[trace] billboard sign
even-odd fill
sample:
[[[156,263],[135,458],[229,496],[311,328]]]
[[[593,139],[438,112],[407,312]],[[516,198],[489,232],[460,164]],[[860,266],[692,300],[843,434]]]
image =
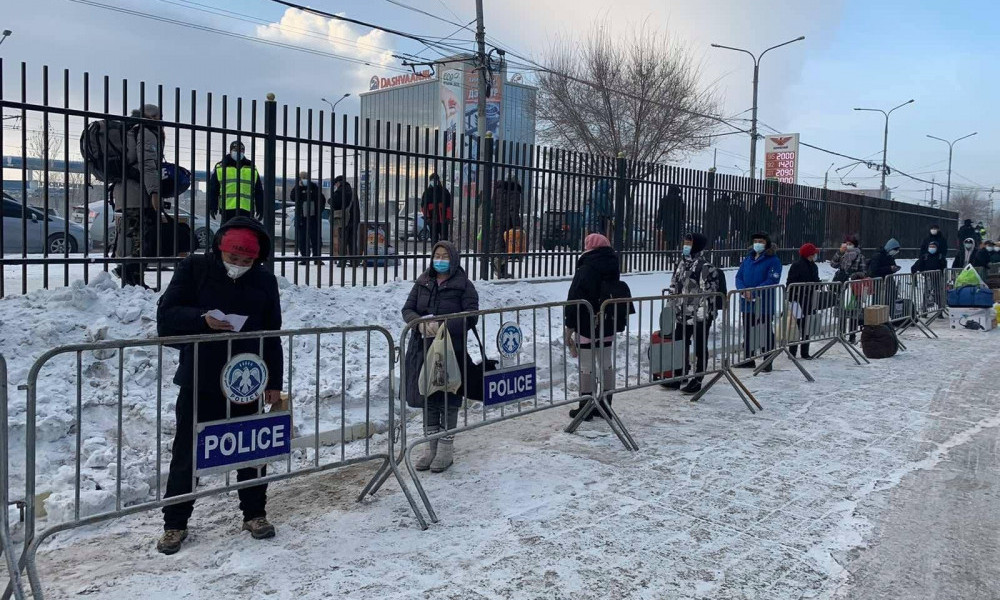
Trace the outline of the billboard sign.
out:
[[[766,136],[765,141],[765,178],[791,184],[797,183],[797,178],[799,143],[799,134],[781,134]]]
[[[463,92],[463,72],[458,69],[450,69],[442,72],[440,79],[441,128],[444,133],[444,142],[446,155],[451,155],[456,139],[461,133],[461,123]]]
[[[374,91],[398,86],[425,80],[431,78],[433,74],[429,69],[417,72],[404,74],[391,77],[382,77],[375,75],[371,77],[369,84],[369,91]]]

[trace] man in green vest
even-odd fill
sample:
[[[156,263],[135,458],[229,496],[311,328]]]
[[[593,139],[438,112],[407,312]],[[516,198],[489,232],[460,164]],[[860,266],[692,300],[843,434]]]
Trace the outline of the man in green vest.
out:
[[[264,214],[264,191],[260,176],[255,166],[244,154],[244,144],[237,139],[230,144],[229,153],[217,164],[212,172],[208,185],[208,211],[214,217],[221,213],[221,219],[223,223],[236,216],[246,216],[261,221]]]

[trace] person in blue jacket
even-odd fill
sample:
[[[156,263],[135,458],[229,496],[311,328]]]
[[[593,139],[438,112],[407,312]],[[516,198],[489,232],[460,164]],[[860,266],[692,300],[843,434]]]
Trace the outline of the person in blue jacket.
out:
[[[776,311],[777,293],[773,290],[744,291],[740,299],[740,305],[744,334],[744,353],[749,359],[735,366],[738,368],[755,368],[757,363],[751,358],[757,349],[761,349],[765,354],[775,347],[773,321]],[[752,249],[742,262],[736,274],[736,286],[738,290],[750,289],[780,284],[782,265],[780,260],[776,255],[768,233],[755,233],[751,236],[752,242]],[[759,337],[750,333],[755,329],[764,331],[764,345],[758,348],[752,348],[752,338]],[[765,371],[770,371],[772,366],[768,365]]]

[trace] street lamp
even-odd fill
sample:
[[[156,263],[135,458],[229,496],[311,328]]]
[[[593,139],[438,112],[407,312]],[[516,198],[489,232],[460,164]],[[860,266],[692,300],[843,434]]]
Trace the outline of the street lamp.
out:
[[[711,44],[713,48],[727,49],[748,54],[754,61],[753,94],[752,116],[751,129],[750,168],[750,177],[753,178],[756,167],[757,116],[758,108],[758,93],[759,71],[759,64],[764,55],[771,50],[796,42],[804,40],[806,36],[801,36],[797,38],[771,47],[766,49],[758,55],[755,55],[751,52],[747,50],[718,44]]]
[[[0,35],[0,46],[4,42],[7,37],[11,36],[13,32],[8,29],[4,29]]]
[[[862,111],[881,112],[885,117],[884,141],[883,150],[882,175],[880,188],[884,195],[886,189],[885,182],[887,168],[886,163],[887,146],[888,126],[889,115],[894,111],[915,101],[914,99],[911,99],[891,109],[887,112],[881,109],[865,108],[854,108],[855,111]]]
[[[946,200],[945,206],[946,208],[950,207],[950,187],[952,164],[953,145],[958,141],[977,135],[977,131],[973,133],[963,136],[952,141],[950,141],[934,136],[928,134],[927,137],[947,143],[949,147],[948,173]]]
[[[332,112],[335,112],[336,107],[339,103],[345,99],[350,96],[350,93],[346,93],[338,99],[335,103],[332,103],[328,100],[324,98],[321,98],[322,101],[330,105]]]
[[[824,189],[827,189],[828,185],[828,175],[830,170],[835,164],[835,162],[832,162],[826,171],[824,178]]]
[[[331,109],[331,119],[335,119],[335,114],[336,106],[342,101],[350,96],[350,93],[344,93],[335,103],[331,103],[330,101],[325,98],[321,98],[322,101],[330,105]],[[336,149],[332,149],[334,164],[336,160]],[[344,169],[346,172],[346,148],[344,154]]]

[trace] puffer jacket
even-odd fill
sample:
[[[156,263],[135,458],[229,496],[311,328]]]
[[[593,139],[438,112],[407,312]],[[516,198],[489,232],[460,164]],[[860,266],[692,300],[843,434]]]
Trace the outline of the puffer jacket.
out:
[[[582,254],[578,260],[574,277],[567,295],[567,301],[584,300],[592,307],[591,313],[579,310],[579,305],[568,305],[564,310],[564,322],[566,326],[575,331],[583,338],[591,338],[595,336],[594,323],[589,317],[593,316],[595,321],[600,315],[601,304],[608,298],[601,298],[601,291],[604,284],[620,281],[619,260],[611,247],[600,247]]]
[[[723,273],[704,257],[703,252],[707,245],[707,238],[700,234],[692,234],[692,250],[690,255],[682,257],[671,279],[670,289],[672,294],[685,295],[716,293],[725,289],[722,283]],[[683,299],[683,315],[677,315],[677,318],[697,316],[697,310],[703,304],[695,298]],[[703,316],[709,320],[714,319],[716,305],[711,305],[707,307],[709,314]]]
[[[776,285],[780,282],[782,271],[782,265],[780,259],[776,256],[772,243],[768,240],[765,250],[759,256],[752,251],[745,257],[736,274],[736,286],[738,290]],[[742,313],[753,313],[761,315],[769,315],[774,314],[778,294],[772,290],[756,290],[749,301],[741,295],[740,300],[740,308]]]
[[[819,276],[818,267],[813,261],[801,257],[790,266],[786,280],[786,284],[805,283],[819,283],[821,280]],[[790,301],[799,303],[802,308],[803,314],[814,314],[816,310],[813,301],[813,293],[815,286],[791,287],[788,292]]]
[[[414,284],[402,309],[402,316],[405,322],[409,323],[426,316],[439,316],[479,310],[479,299],[477,290],[460,264],[460,256],[456,247],[450,242],[442,241],[434,245],[434,250],[440,247],[446,248],[450,257],[450,267],[447,279],[438,284],[437,274],[432,267],[420,275]],[[418,388],[419,376],[431,338],[426,338],[415,328],[408,338],[405,360],[406,376],[404,392],[407,402],[412,406],[422,405]],[[446,320],[446,324],[460,366],[464,364],[466,352],[466,339],[468,331],[474,328],[478,322],[478,316],[461,319]],[[449,395],[449,405],[460,405],[461,401],[457,396]]]

